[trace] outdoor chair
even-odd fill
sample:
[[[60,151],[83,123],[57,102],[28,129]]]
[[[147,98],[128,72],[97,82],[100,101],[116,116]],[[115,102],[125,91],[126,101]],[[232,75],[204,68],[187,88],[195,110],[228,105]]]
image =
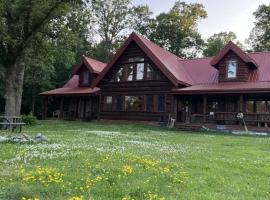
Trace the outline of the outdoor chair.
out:
[[[58,119],[60,116],[60,110],[56,110],[54,111],[53,112],[53,118],[57,117]]]

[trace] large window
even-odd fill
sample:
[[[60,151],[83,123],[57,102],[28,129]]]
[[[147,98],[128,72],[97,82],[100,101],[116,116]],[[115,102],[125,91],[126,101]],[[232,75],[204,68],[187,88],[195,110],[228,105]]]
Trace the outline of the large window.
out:
[[[112,98],[113,100],[112,96],[105,96],[104,99],[104,110],[107,111],[112,111]]]
[[[143,97],[141,96],[125,96],[125,110],[128,111],[142,111],[143,109]]]
[[[125,68],[121,67],[116,74],[116,81],[119,82],[124,81],[124,69]]]
[[[154,80],[154,71],[153,67],[149,64],[147,65],[146,74],[146,79],[149,80]]]
[[[129,58],[129,62],[144,62],[144,58],[142,57],[131,57],[133,58]]]
[[[255,111],[255,106],[254,101],[246,101],[246,113],[254,113]]]
[[[144,78],[144,68],[145,64],[143,63],[138,63],[136,67],[136,72],[137,70],[136,76],[136,80],[143,80]]]
[[[90,74],[88,69],[86,67],[83,71],[83,79],[82,83],[85,85],[89,84],[90,82]]]
[[[246,113],[269,113],[270,111],[270,101],[264,101],[258,100],[254,101],[252,100],[248,100],[250,101],[246,101]]]
[[[227,78],[236,78],[237,74],[237,62],[234,60],[230,60],[228,61],[227,72]]]
[[[111,82],[118,82],[133,81],[152,80],[161,80],[164,78],[163,77],[158,70],[154,69],[154,68],[150,63],[145,61],[144,58],[138,57],[128,58],[128,63],[123,63],[118,70],[111,80]]]
[[[114,105],[115,103],[115,110],[117,111],[121,111],[122,109],[122,96],[115,96]]]
[[[154,96],[152,95],[147,95],[146,98],[146,110],[147,112],[151,112],[154,111]]]
[[[159,95],[157,96],[158,100],[158,109],[156,109],[160,112],[165,111],[165,96],[163,95]]]
[[[267,112],[267,108],[266,103],[267,105],[266,101],[256,101],[256,112],[259,113],[263,113]]]
[[[127,65],[126,68],[127,75],[127,79],[128,81],[132,81],[133,79],[133,73],[134,69],[133,71],[133,65]]]
[[[148,112],[165,112],[165,105],[166,103],[165,98],[166,100],[165,95],[130,95],[126,96],[122,95],[115,95],[111,96],[104,96],[103,107],[103,111],[127,111]]]

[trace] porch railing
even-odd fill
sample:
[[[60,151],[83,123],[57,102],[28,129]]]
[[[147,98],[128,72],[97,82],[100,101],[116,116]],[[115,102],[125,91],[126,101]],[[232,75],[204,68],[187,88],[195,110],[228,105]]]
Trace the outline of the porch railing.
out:
[[[211,123],[219,121],[232,122],[237,122],[242,121],[237,118],[237,116],[238,112],[214,112],[213,115],[210,115],[210,113],[202,114],[192,114],[191,117],[190,121],[193,123],[202,122],[204,122],[204,117],[207,123]],[[246,122],[269,122],[270,124],[270,113],[244,113],[244,118]]]

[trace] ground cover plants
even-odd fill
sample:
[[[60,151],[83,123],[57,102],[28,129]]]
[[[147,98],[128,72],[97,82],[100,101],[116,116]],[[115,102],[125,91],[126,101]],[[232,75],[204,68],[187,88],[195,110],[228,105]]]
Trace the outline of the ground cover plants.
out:
[[[24,200],[28,199],[51,200],[82,200],[86,199],[97,200],[102,199],[135,200],[139,199],[154,200],[183,199],[270,199],[270,137],[254,137],[225,135],[203,132],[199,133],[185,132],[157,127],[158,126],[118,122],[90,122],[41,121],[38,126],[26,127],[23,132],[30,135],[41,133],[47,136],[51,141],[47,144],[0,144],[0,199]],[[10,133],[0,131],[0,135],[5,135]]]

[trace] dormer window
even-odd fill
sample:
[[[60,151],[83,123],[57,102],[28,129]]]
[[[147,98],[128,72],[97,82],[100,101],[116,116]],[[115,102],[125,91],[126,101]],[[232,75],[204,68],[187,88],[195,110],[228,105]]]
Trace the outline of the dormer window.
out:
[[[83,71],[83,81],[81,82],[85,85],[88,85],[90,82],[90,75],[89,70],[85,68]]]
[[[229,60],[227,66],[227,78],[236,78],[237,74],[237,62],[234,60]]]

